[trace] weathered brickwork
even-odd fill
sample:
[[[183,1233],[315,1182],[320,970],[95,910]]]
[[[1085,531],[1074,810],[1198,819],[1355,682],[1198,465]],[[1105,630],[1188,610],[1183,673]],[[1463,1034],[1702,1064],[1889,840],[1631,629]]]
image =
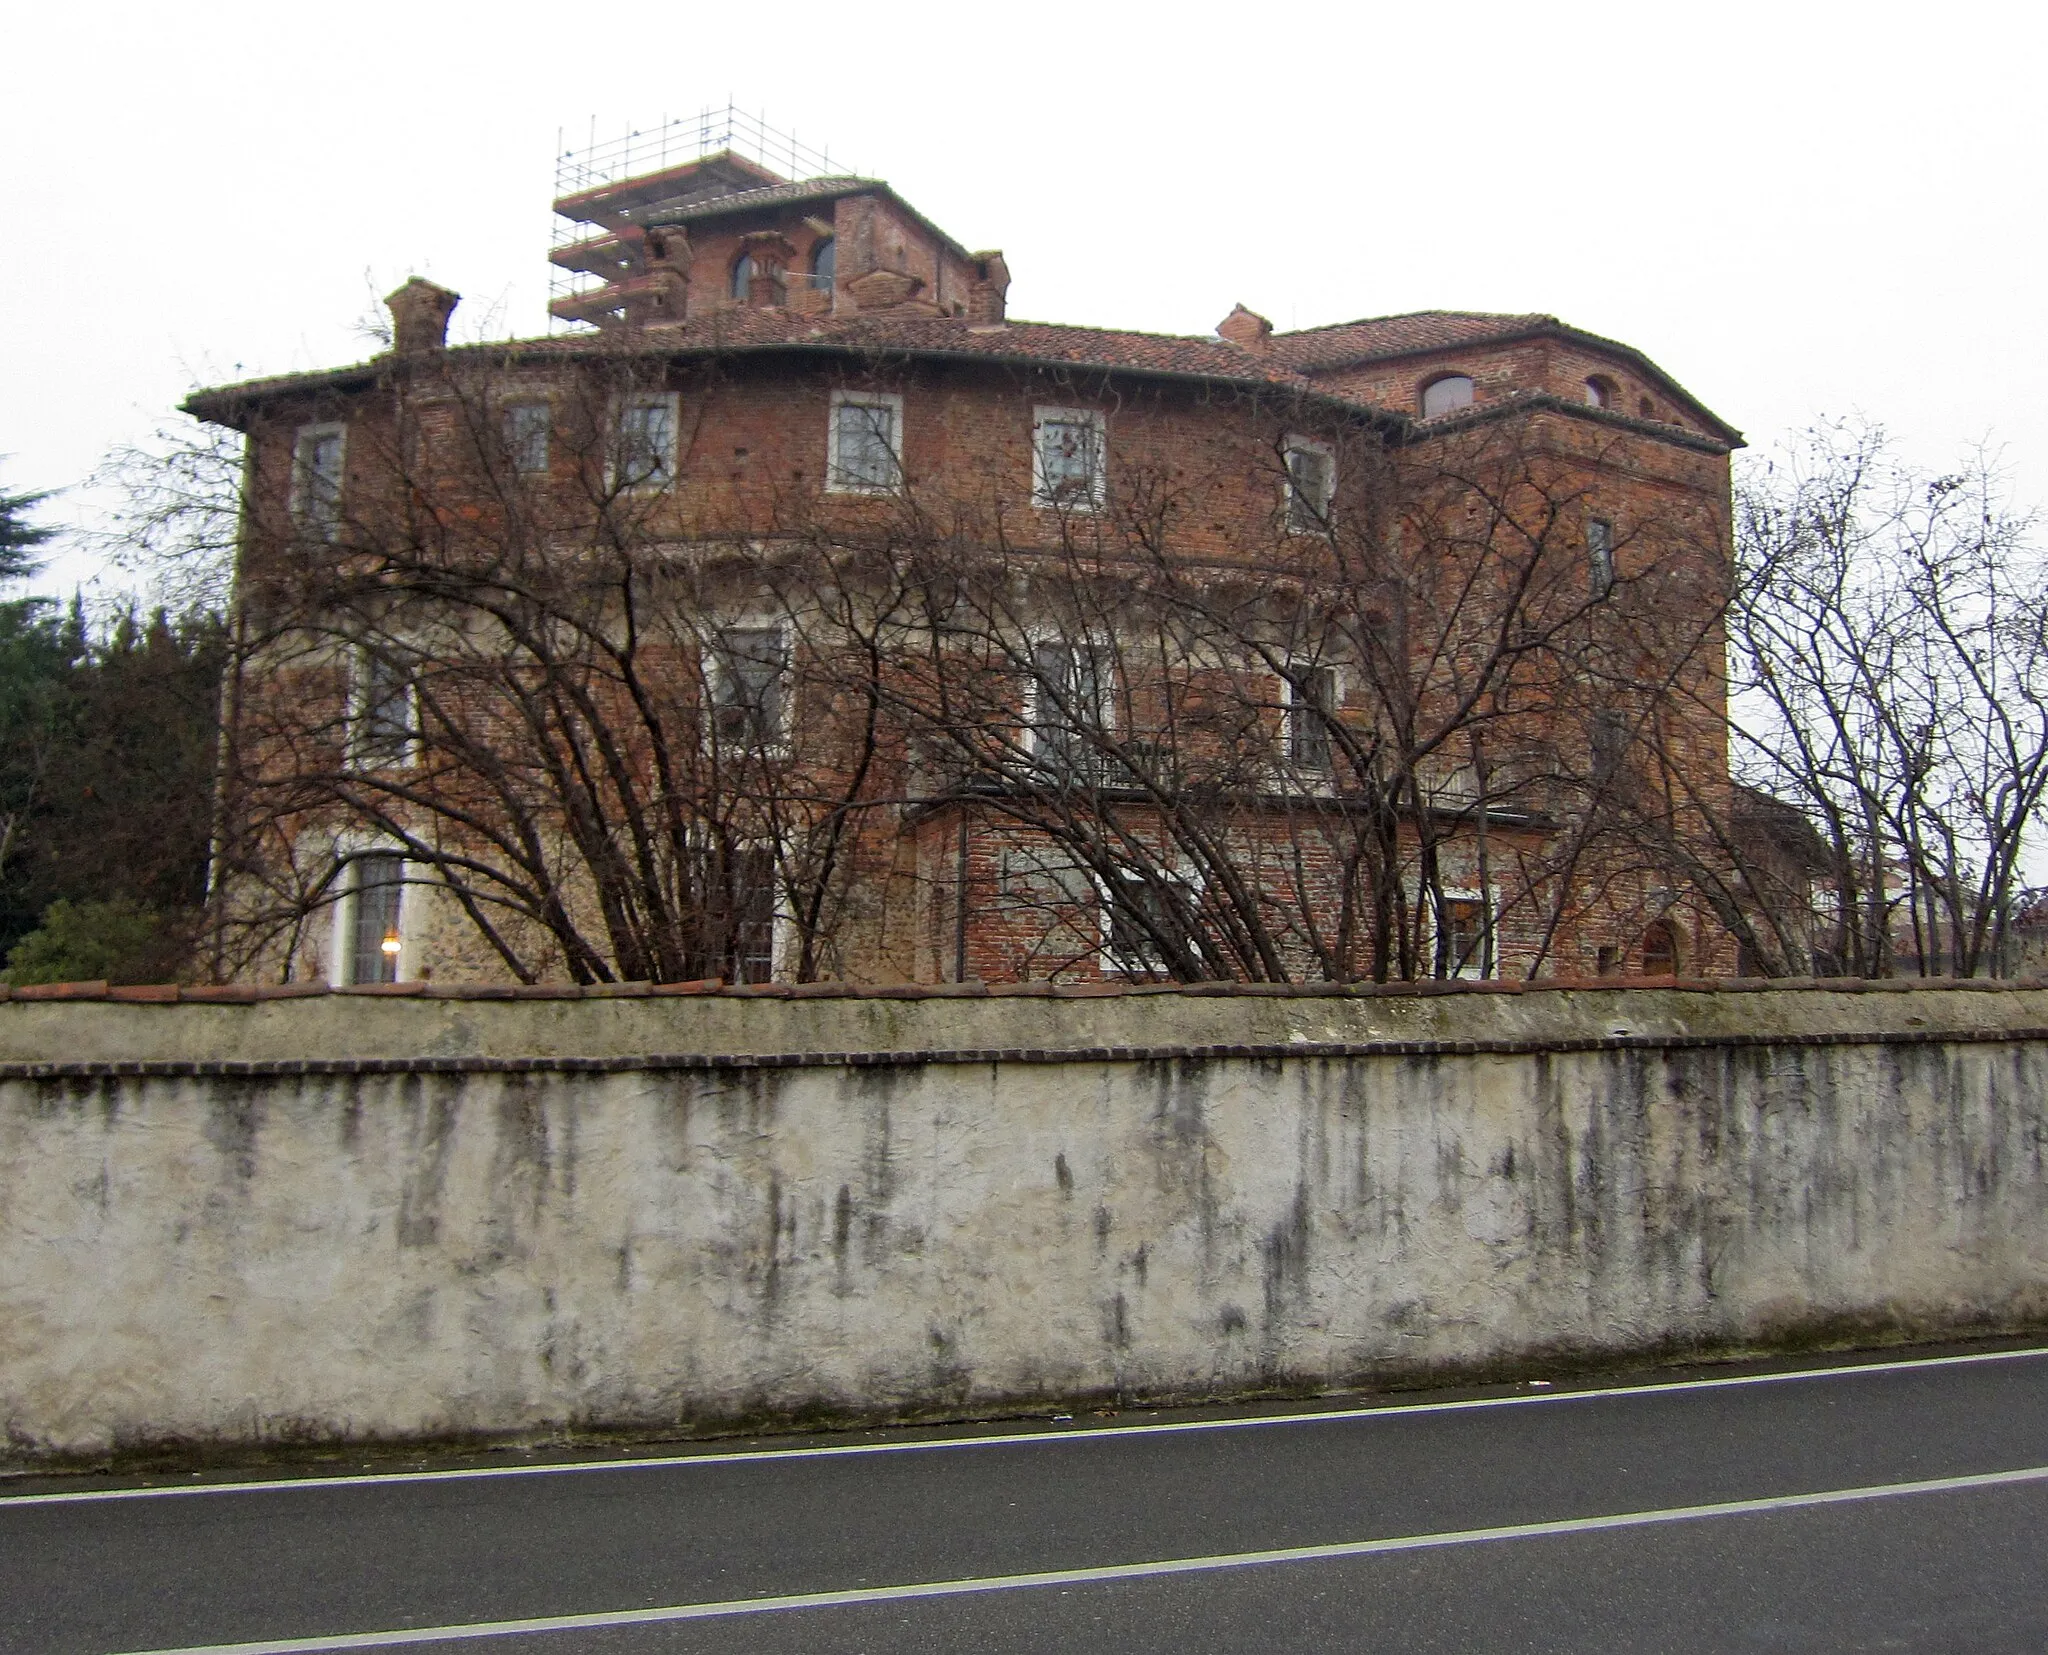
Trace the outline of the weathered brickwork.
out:
[[[880,184],[764,182],[740,168],[725,195],[619,221],[572,259],[610,284],[561,311],[594,331],[455,351],[441,343],[453,295],[419,282],[393,296],[399,349],[361,366],[203,392],[190,407],[249,434],[250,490],[241,590],[256,621],[289,615],[339,569],[407,591],[431,545],[573,564],[613,552],[661,568],[672,640],[635,658],[662,697],[703,719],[718,669],[678,613],[735,624],[847,603],[849,574],[903,548],[962,547],[1024,588],[1098,592],[1109,582],[1223,610],[1325,603],[1352,628],[1317,703],[1336,745],[1396,750],[1414,779],[1377,845],[1410,959],[1362,967],[1316,931],[1358,879],[1358,828],[1272,764],[1238,762],[1219,839],[1300,913],[1275,930],[1254,975],[1729,973],[1733,947],[1683,870],[1728,789],[1719,613],[1734,432],[1636,351],[1542,317],[1425,314],[1282,335],[1242,310],[1211,340],[1169,338],[1009,321],[1002,255],[966,252]],[[902,664],[857,683],[853,632],[796,626],[782,690],[786,770],[809,768],[803,822],[727,810],[723,825],[748,844],[844,817],[800,950],[789,939],[802,881],[783,873],[774,973],[870,981],[1082,979],[1227,968],[1212,951],[1149,966],[1114,954],[1100,870],[1060,873],[1058,807],[935,782],[912,715],[917,648],[943,634],[927,612]],[[348,779],[365,710],[347,624],[311,647],[303,616],[252,661],[234,714],[245,799],[321,772],[253,830],[251,864],[290,862],[302,911],[238,968],[266,978],[346,980],[342,869],[391,835],[352,835]],[[480,911],[446,871],[489,852],[494,808],[465,797],[478,775],[430,749],[379,797],[419,796],[414,863],[438,870],[409,891],[388,946],[402,981],[602,975],[547,929],[543,898],[585,915],[605,908],[603,879],[572,870],[551,891]],[[1149,680],[1118,657],[1114,738],[1146,750],[1115,773],[1120,834],[1170,872],[1200,785],[1164,800],[1142,768],[1173,728],[1172,785],[1256,749],[1287,756],[1300,719],[1286,651],[1207,640]],[[849,485],[832,458],[845,402],[882,410],[886,484]],[[1098,479],[1047,503],[1045,419],[1100,432]],[[584,709],[617,708],[624,765],[654,774],[663,732],[632,731],[636,691],[621,681]],[[1032,753],[1032,688],[996,693],[982,742]],[[1683,855],[1587,828],[1597,798],[1620,798]],[[1367,597],[1353,564],[1391,549],[1410,561],[1396,598]],[[504,447],[506,409],[539,409],[537,466]],[[1427,662],[1405,707],[1363,652]],[[646,487],[620,486],[628,429],[661,447]],[[1424,390],[1448,374],[1471,380],[1470,402],[1422,418]],[[290,880],[230,880],[225,905],[247,915]],[[308,432],[345,434],[332,479],[312,475]],[[1030,664],[1030,621],[1007,615],[1010,672]],[[1471,958],[1446,960],[1456,926],[1486,933]],[[331,520],[309,534],[308,489],[325,489]],[[786,586],[805,557],[812,586],[794,609]],[[486,717],[473,687],[447,690],[473,721]],[[662,763],[705,770],[696,740]],[[1102,622],[1063,620],[1092,649]]]

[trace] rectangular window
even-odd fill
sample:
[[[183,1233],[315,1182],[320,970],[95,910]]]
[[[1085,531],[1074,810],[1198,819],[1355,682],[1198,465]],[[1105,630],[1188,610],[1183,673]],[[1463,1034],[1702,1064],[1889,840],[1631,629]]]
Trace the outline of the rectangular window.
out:
[[[1090,779],[1101,774],[1101,738],[1114,730],[1113,668],[1106,649],[1090,641],[1045,640],[1033,645],[1033,677],[1027,697],[1031,751],[1056,779]]]
[[[552,418],[550,405],[542,402],[512,404],[503,411],[503,434],[506,452],[512,468],[520,474],[543,474],[549,471]]]
[[[771,751],[781,746],[787,737],[789,708],[788,681],[791,660],[788,636],[780,626],[736,626],[720,630],[713,641],[709,680],[715,738],[721,746],[752,751]]]
[[[391,852],[356,856],[350,864],[347,928],[347,982],[359,984],[397,982],[401,957],[400,924],[404,869],[404,857]]]
[[[1103,502],[1106,488],[1104,416],[1094,411],[1040,407],[1034,411],[1034,501],[1041,506],[1093,511]]]
[[[1337,670],[1327,666],[1293,668],[1283,682],[1285,701],[1285,737],[1288,760],[1298,769],[1322,772],[1332,768],[1331,724],[1339,704]]]
[[[1303,438],[1290,438],[1285,453],[1287,469],[1287,527],[1292,533],[1317,533],[1327,530],[1336,482],[1335,455],[1328,445]]]
[[[775,980],[776,935],[779,907],[776,857],[771,845],[743,844],[722,855],[707,846],[695,853],[702,926],[700,969],[731,983],[763,983]]]
[[[1447,895],[1441,900],[1438,933],[1438,972],[1445,977],[1479,978],[1487,975],[1486,946],[1487,911],[1484,899],[1475,895]]]
[[[902,398],[896,395],[838,392],[833,395],[829,431],[828,488],[836,492],[890,493],[902,485],[901,452]]]
[[[363,648],[356,652],[354,665],[353,714],[350,748],[355,767],[366,770],[396,767],[412,763],[418,734],[417,697],[409,668],[386,651]]]
[[[1115,874],[1103,889],[1104,967],[1134,976],[1155,976],[1170,970],[1173,957],[1191,955],[1199,961],[1202,954],[1199,923],[1199,890],[1191,880],[1156,870]]]
[[[344,478],[345,428],[337,424],[301,428],[295,442],[292,490],[292,514],[301,531],[323,540],[334,541],[340,530]]]
[[[1595,518],[1588,521],[1586,535],[1590,589],[1595,598],[1605,597],[1611,592],[1616,580],[1613,527],[1609,521]]]
[[[634,397],[621,407],[618,423],[615,486],[624,489],[656,489],[668,487],[674,480],[677,425],[677,400],[671,395]]]
[[[1628,726],[1622,714],[1610,709],[1599,709],[1593,714],[1590,737],[1590,754],[1592,778],[1596,785],[1606,785],[1615,781],[1625,761],[1631,742]]]

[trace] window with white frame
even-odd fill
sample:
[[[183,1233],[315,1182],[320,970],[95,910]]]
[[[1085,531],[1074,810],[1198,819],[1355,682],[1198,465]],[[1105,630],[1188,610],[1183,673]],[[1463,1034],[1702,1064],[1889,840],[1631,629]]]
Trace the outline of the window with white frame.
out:
[[[1492,967],[1489,905],[1485,897],[1477,890],[1445,891],[1438,901],[1435,931],[1438,975],[1474,979],[1490,976]]]
[[[352,664],[349,751],[354,767],[363,771],[408,765],[415,759],[419,730],[417,694],[410,663],[387,645],[357,647]]]
[[[502,412],[503,439],[507,456],[514,471],[521,474],[544,474],[549,470],[552,417],[550,406],[542,401],[511,403]]]
[[[1613,525],[1607,520],[1596,518],[1588,520],[1586,531],[1589,582],[1592,594],[1596,598],[1607,596],[1613,589],[1616,578]]]
[[[672,394],[654,394],[631,397],[621,404],[618,414],[614,485],[624,489],[656,489],[670,486],[675,476],[677,427],[677,398]]]
[[[1060,780],[1088,779],[1101,774],[1101,739],[1115,729],[1114,670],[1108,647],[1094,640],[1040,639],[1032,647],[1032,679],[1027,688],[1027,718],[1030,750],[1046,772]]]
[[[1331,727],[1340,703],[1340,686],[1336,667],[1303,665],[1290,667],[1282,680],[1285,746],[1288,760],[1299,771],[1328,772],[1332,766],[1333,751]]]
[[[1117,872],[1101,884],[1103,967],[1132,976],[1155,976],[1172,970],[1176,957],[1203,957],[1200,923],[1200,885],[1190,877],[1154,867]]]
[[[1102,413],[1089,410],[1041,407],[1034,410],[1033,498],[1041,506],[1093,511],[1101,504],[1106,494],[1105,423]]]
[[[1286,474],[1286,522],[1291,533],[1317,533],[1327,529],[1336,486],[1335,452],[1329,444],[1302,437],[1290,437],[1285,448]]]
[[[708,682],[714,739],[723,748],[770,753],[782,747],[787,740],[790,709],[789,683],[791,651],[787,630],[778,624],[752,624],[723,627],[710,639]]]
[[[337,916],[339,980],[345,984],[389,983],[399,981],[403,950],[401,925],[406,861],[400,852],[375,851],[356,854],[344,868],[345,887]]]
[[[903,400],[899,394],[842,392],[833,393],[828,434],[828,489],[838,492],[886,493],[902,486],[901,441]]]
[[[337,423],[301,427],[295,439],[291,503],[293,519],[303,532],[331,542],[340,531],[344,481],[345,427]]]
[[[745,842],[721,852],[708,845],[698,848],[695,858],[698,900],[702,917],[701,970],[732,983],[762,983],[774,981],[777,968],[777,936],[782,914],[776,859],[772,845]]]

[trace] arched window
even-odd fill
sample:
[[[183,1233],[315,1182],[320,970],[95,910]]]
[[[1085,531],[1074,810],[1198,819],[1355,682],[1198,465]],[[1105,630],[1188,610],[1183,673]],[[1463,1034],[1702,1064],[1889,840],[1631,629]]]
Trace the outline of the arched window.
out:
[[[1670,976],[1676,974],[1678,962],[1678,940],[1676,930],[1670,921],[1660,919],[1650,925],[1643,935],[1640,945],[1640,969],[1643,976]]]
[[[1585,401],[1592,407],[1604,409],[1614,408],[1616,400],[1616,388],[1613,382],[1604,376],[1596,375],[1587,378],[1584,383]]]
[[[1468,376],[1454,374],[1438,378],[1424,387],[1421,397],[1421,414],[1424,419],[1435,418],[1471,405],[1474,399],[1474,381]]]
[[[1639,399],[1638,412],[1642,419],[1656,419],[1656,406],[1650,397],[1644,396]]]
[[[731,277],[731,294],[734,299],[744,303],[749,297],[756,266],[750,254],[742,254],[733,265]]]
[[[836,240],[832,237],[826,237],[817,243],[811,254],[810,268],[814,281],[813,285],[822,288],[831,288],[834,279],[836,264]]]

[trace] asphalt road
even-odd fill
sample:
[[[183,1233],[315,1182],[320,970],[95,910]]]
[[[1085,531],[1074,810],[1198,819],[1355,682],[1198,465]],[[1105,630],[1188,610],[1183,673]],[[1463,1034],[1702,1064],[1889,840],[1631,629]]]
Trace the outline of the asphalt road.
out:
[[[657,1651],[1192,1655],[1214,1651],[2048,1651],[2048,1350],[1972,1353],[1829,1369],[1339,1410],[1101,1421],[813,1440],[815,1445],[580,1461],[149,1487],[43,1483],[0,1497],[0,1649],[42,1655],[387,1648],[514,1655]]]

